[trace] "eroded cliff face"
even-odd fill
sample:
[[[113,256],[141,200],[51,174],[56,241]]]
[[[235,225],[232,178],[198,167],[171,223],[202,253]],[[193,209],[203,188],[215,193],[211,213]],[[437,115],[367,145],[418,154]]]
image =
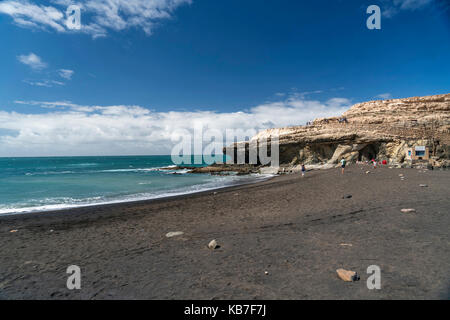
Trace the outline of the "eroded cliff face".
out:
[[[450,94],[368,102],[355,105],[340,117],[321,119],[316,119],[311,125],[264,130],[250,140],[256,145],[261,145],[265,139],[275,136],[279,136],[280,154],[280,166],[295,166],[303,163],[310,165],[334,166],[343,158],[350,162],[369,160],[373,158],[380,160],[386,160],[391,164],[403,164],[407,159],[408,150],[417,146],[427,146],[431,152],[430,163],[437,167],[450,165]],[[224,149],[228,155],[239,150],[248,150],[251,145],[247,142],[241,142]]]

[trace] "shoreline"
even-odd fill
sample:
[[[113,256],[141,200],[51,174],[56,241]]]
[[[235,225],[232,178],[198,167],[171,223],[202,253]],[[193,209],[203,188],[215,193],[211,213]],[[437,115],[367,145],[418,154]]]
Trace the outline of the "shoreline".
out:
[[[37,214],[41,213],[42,214],[61,211],[69,210],[73,210],[79,208],[86,208],[103,206],[124,204],[145,202],[159,200],[174,198],[183,196],[194,195],[200,193],[206,193],[217,190],[221,190],[238,186],[241,186],[255,184],[266,181],[272,179],[276,177],[276,175],[273,176],[263,177],[267,175],[259,174],[262,176],[257,178],[253,181],[247,182],[237,182],[234,184],[222,187],[219,186],[197,191],[192,191],[176,192],[172,195],[166,195],[156,196],[152,198],[145,198],[133,200],[129,199],[123,200],[113,200],[106,202],[87,204],[73,205],[69,205],[65,207],[54,209],[39,209],[23,211],[24,212],[18,211],[14,212],[0,213],[0,219],[3,217],[10,216],[32,214],[36,213]],[[63,204],[57,204],[53,206],[58,206]],[[170,194],[170,190],[166,192]],[[29,208],[21,208],[24,209],[31,209]]]
[[[304,179],[298,174],[278,176],[263,182],[168,198],[40,213],[32,213],[0,217],[0,245],[3,249],[0,258],[0,298],[7,299],[325,299],[446,299],[450,297],[448,271],[450,267],[449,231],[450,221],[449,210],[450,172],[379,168],[373,171],[366,166],[351,165],[342,177],[339,169],[308,172]],[[67,278],[66,270],[69,265],[79,265],[82,271],[82,290],[70,291],[65,286]],[[380,266],[382,273],[382,290],[368,290],[366,270],[371,264]],[[356,270],[361,276],[361,282],[343,283],[336,275],[337,268]],[[206,245],[214,238],[221,248],[210,250]],[[400,212],[404,208],[415,208],[416,212],[407,214]],[[184,232],[170,239],[165,235],[170,232]],[[428,188],[421,188],[418,184],[427,184]]]

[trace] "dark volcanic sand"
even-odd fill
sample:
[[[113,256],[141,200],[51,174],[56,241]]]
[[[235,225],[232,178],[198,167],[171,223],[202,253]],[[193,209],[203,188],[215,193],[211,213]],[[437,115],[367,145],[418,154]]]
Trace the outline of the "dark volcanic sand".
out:
[[[279,177],[259,184],[200,194],[163,200],[85,208],[56,212],[0,217],[0,297],[8,299],[289,299],[386,299],[396,298],[417,299],[448,299],[450,291],[450,171],[420,172],[416,169],[374,169],[364,166],[350,166],[344,176],[337,170],[311,172],[303,179],[297,175]],[[82,290],[70,292],[66,287],[66,267],[75,264],[82,268]],[[382,290],[367,290],[367,269],[371,265],[380,265],[382,274]],[[346,283],[336,277],[337,268],[355,270],[362,276],[360,282]],[[184,236],[166,239],[165,234],[172,231],[184,231]],[[205,246],[216,238],[221,248],[211,251]],[[416,213],[400,213],[401,208],[416,208]],[[345,194],[352,194],[352,199],[342,199]],[[399,173],[405,174],[405,181],[400,181]],[[421,188],[418,184],[428,184],[429,188]],[[9,233],[13,229],[18,229],[18,233]],[[374,174],[364,174],[369,169]]]

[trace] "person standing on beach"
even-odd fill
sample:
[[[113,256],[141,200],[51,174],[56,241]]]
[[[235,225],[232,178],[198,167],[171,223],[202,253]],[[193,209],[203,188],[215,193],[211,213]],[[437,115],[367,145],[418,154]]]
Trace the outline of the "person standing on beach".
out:
[[[342,174],[344,174],[345,169],[346,165],[346,161],[345,158],[341,158],[343,159],[339,162],[341,162]]]
[[[305,176],[306,168],[304,164],[302,164],[301,167],[302,177],[304,177]]]

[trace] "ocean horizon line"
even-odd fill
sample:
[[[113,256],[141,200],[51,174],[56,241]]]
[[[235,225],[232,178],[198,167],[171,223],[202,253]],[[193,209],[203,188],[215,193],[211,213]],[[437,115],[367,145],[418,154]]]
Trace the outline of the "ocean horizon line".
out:
[[[104,158],[111,157],[153,157],[157,156],[164,157],[169,157],[172,155],[170,154],[149,154],[147,155],[85,155],[87,156],[83,155],[69,156],[71,155],[63,156],[0,156],[0,159],[8,159],[21,158],[25,159],[36,158],[77,158],[98,157],[106,157]],[[191,157],[202,156],[204,155],[198,155],[192,154]],[[222,153],[218,155],[226,155]]]

